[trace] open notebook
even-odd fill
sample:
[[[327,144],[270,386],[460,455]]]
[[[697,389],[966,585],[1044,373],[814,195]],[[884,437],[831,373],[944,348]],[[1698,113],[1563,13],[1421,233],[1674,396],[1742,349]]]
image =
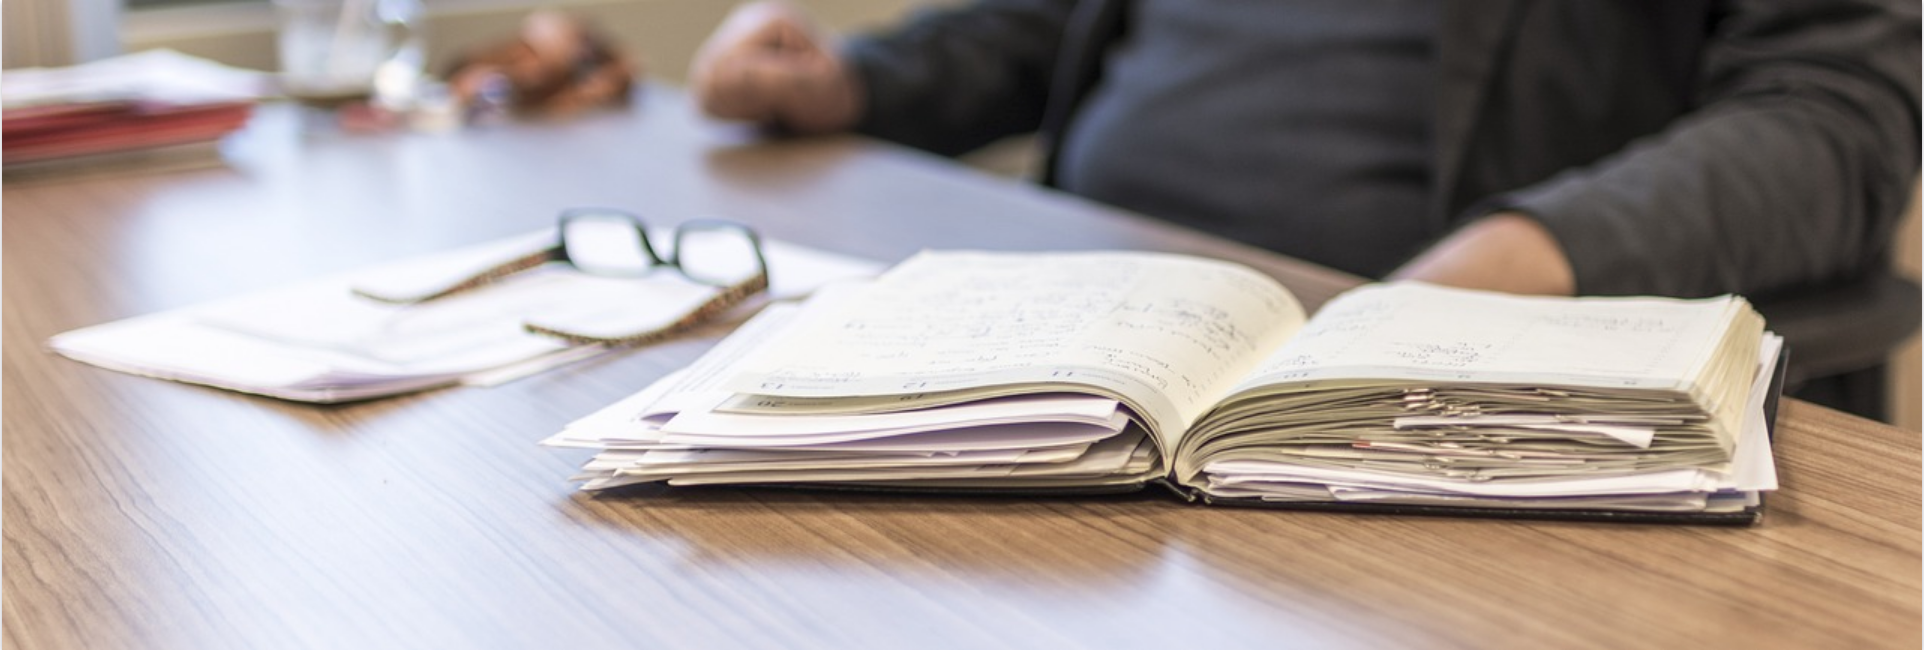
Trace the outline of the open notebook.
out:
[[[570,426],[547,443],[600,450],[581,475],[588,490],[663,480],[671,485],[794,484],[882,489],[1042,492],[1130,490],[1157,482],[1198,501],[1252,505],[1535,517],[1750,522],[1760,513],[1760,493],[1777,487],[1765,426],[1782,344],[1741,297],[1706,299],[1516,297],[1414,284],[1371,285],[1344,294],[1310,320],[1287,290],[1254,270],[1219,261],[1151,253],[957,253],[923,253],[868,284],[819,295],[807,304],[763,313],[684,371]]]
[[[516,275],[474,291],[415,305],[389,304],[357,296],[355,290],[407,295],[423,286],[437,286],[552,245],[557,233],[546,230],[210,303],[112,322],[59,334],[48,343],[54,351],[80,361],[125,372],[305,402],[340,402],[386,396],[453,384],[492,385],[609,351],[604,345],[576,345],[525,330],[526,323],[561,324],[588,330],[601,323],[624,326],[675,319],[708,298],[714,290],[665,270],[639,278],[596,278],[556,264]],[[764,241],[772,299],[798,298],[829,282],[872,276],[882,265],[778,241]],[[657,240],[673,242],[664,232]]]

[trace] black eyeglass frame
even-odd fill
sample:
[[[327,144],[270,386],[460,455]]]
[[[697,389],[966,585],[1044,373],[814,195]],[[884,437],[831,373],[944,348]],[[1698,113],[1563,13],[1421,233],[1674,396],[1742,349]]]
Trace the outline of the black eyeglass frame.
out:
[[[750,244],[759,272],[766,273],[767,264],[760,236],[752,229],[739,223],[715,219],[693,219],[678,224],[674,231],[674,245],[672,257],[664,259],[653,243],[645,224],[639,216],[623,210],[603,208],[572,208],[562,212],[557,218],[558,228],[556,245],[546,251],[549,257],[541,262],[564,262],[581,269],[567,254],[568,224],[578,219],[618,217],[629,222],[650,262],[650,268],[641,272],[627,275],[603,273],[584,269],[588,273],[610,277],[638,277],[652,272],[655,267],[671,267],[688,279],[711,286],[729,286],[732,282],[700,277],[690,274],[681,262],[686,237],[692,232],[703,230],[735,230],[740,232]]]
[[[631,212],[608,208],[570,208],[558,215],[556,242],[551,247],[503,262],[483,270],[468,278],[425,296],[401,299],[354,290],[361,297],[392,304],[420,304],[479,288],[513,275],[555,262],[566,263],[582,272],[604,277],[642,277],[661,267],[668,267],[690,280],[703,285],[718,287],[722,290],[702,305],[671,324],[655,330],[613,337],[585,335],[532,324],[523,326],[530,332],[557,337],[574,343],[622,346],[647,344],[673,336],[739,304],[769,287],[768,266],[759,233],[742,224],[717,219],[695,219],[682,222],[674,230],[674,251],[665,259],[656,248],[641,217]],[[581,267],[569,258],[567,242],[568,224],[574,220],[616,217],[630,222],[650,263],[648,269],[632,274],[611,274]],[[738,231],[745,237],[755,258],[756,271],[745,279],[729,282],[692,275],[682,264],[683,245],[691,232],[722,229]]]

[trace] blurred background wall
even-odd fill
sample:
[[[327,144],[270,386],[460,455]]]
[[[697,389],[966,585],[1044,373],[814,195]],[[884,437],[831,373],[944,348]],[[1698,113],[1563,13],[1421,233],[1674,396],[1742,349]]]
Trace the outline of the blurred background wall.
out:
[[[167,48],[237,66],[268,70],[277,68],[274,7],[266,0],[199,2],[192,0],[8,0],[0,5],[4,12],[4,66],[8,68],[65,64],[126,51]],[[425,0],[430,72],[438,72],[459,52],[513,35],[521,18],[532,9],[549,8],[583,16],[643,59],[649,74],[672,81],[683,79],[693,49],[736,3],[718,0],[583,0],[561,3],[520,0]],[[916,5],[937,4],[939,0],[804,0],[796,2],[834,30],[852,30],[888,24]]]

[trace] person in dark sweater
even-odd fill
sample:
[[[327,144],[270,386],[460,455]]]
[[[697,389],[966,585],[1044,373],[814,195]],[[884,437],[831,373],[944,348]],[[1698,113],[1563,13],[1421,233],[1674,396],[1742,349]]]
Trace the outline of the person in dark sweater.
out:
[[[1043,181],[1060,189],[1358,274],[1527,293],[1697,295],[1762,292],[1826,282],[1885,268],[1889,239],[1918,174],[1919,7],[1898,2],[1653,0],[1589,3],[1516,0],[1218,0],[982,0],[968,5],[928,10],[892,31],[832,43],[788,4],[751,4],[738,9],[704,45],[690,73],[693,95],[707,113],[809,133],[853,130],[952,156],[1015,133],[1038,132],[1045,156]]]

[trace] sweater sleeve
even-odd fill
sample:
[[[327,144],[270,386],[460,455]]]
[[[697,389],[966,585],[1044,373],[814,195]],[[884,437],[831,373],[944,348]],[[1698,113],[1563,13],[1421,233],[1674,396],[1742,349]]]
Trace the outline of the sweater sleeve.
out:
[[[1071,0],[981,0],[968,6],[925,10],[894,31],[851,38],[842,48],[843,55],[860,78],[866,94],[866,113],[856,129],[862,133],[947,155],[961,154],[1002,137],[1035,130],[1040,123],[1049,90],[1050,78],[1075,1]]]
[[[1698,107],[1660,131],[1590,165],[1565,171],[1544,181],[1482,203],[1473,211],[1518,210],[1539,219],[1562,244],[1575,272],[1580,294],[1648,293],[1689,296],[1723,292],[1760,293],[1862,273],[1884,263],[1894,227],[1916,179],[1919,151],[1919,24],[1916,4],[1772,0],[1736,3],[1719,21],[1703,60]]]

